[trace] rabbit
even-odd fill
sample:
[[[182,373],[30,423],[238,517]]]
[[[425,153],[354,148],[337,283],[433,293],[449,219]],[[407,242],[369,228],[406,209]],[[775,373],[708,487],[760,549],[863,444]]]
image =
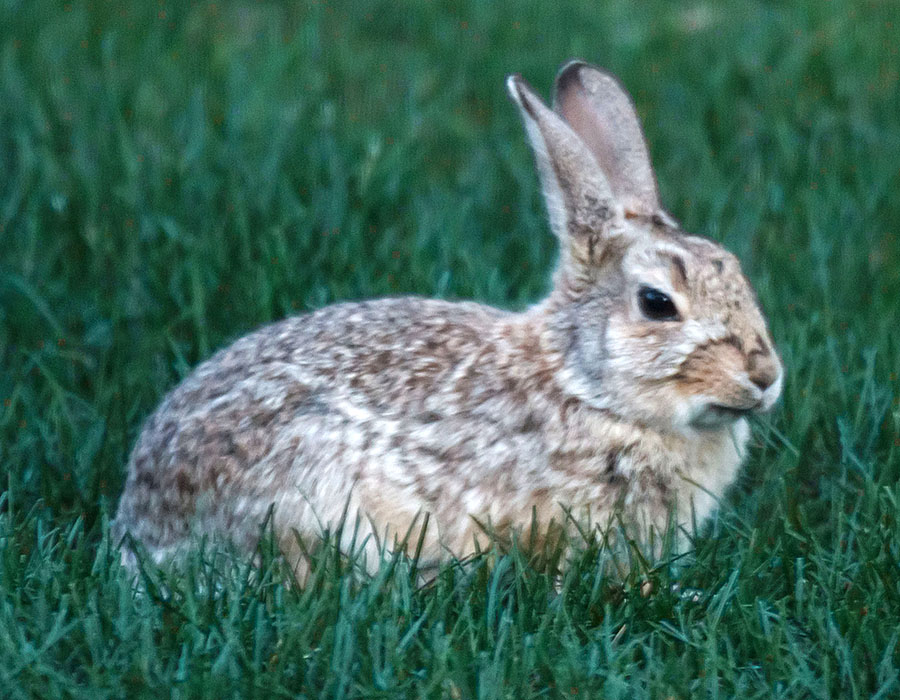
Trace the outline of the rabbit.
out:
[[[669,527],[681,532],[707,519],[736,475],[747,452],[749,414],[771,410],[782,390],[783,368],[756,297],[735,256],[711,240],[686,233],[662,207],[643,132],[630,97],[614,76],[577,59],[559,70],[551,110],[518,74],[507,78],[507,89],[519,110],[533,150],[552,229],[559,242],[559,257],[548,296],[520,313],[473,303],[407,297],[340,303],[265,326],[213,355],[168,394],[143,427],[132,453],[112,533],[121,541],[129,535],[158,563],[184,552],[197,534],[227,539],[250,554],[268,521],[283,555],[302,570],[305,546],[350,517],[339,546],[362,542],[368,568],[377,567],[380,553],[412,534],[424,563],[467,557],[484,545],[487,530],[500,535],[567,521],[602,524],[616,517],[634,526],[640,542]],[[123,546],[123,559],[134,562],[132,551]]]

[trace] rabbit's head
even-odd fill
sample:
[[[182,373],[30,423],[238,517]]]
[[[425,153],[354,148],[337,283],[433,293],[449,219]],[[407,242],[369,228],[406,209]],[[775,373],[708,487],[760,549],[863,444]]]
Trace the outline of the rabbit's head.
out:
[[[570,62],[558,73],[553,111],[516,75],[508,79],[508,89],[520,109],[534,151],[553,229],[560,241],[561,253],[553,291],[543,308],[550,315],[550,333],[564,357],[563,381],[567,389],[593,406],[663,430],[687,431],[726,428],[749,412],[770,410],[781,392],[783,370],[754,292],[734,256],[710,240],[686,234],[660,205],[657,185],[638,118],[630,98],[614,77],[583,62]]]

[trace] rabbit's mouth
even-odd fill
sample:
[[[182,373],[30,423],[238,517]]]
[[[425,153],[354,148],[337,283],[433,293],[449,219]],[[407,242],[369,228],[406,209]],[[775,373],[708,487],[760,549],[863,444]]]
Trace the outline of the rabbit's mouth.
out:
[[[713,403],[707,405],[692,419],[691,424],[693,427],[703,429],[713,429],[723,427],[749,415],[757,408],[757,406],[741,407]]]

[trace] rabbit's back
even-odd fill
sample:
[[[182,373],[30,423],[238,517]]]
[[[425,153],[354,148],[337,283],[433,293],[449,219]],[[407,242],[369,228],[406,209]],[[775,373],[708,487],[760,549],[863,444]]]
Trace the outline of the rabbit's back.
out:
[[[119,534],[130,532],[160,558],[183,545],[191,530],[223,534],[243,545],[252,545],[271,505],[306,530],[335,523],[352,497],[371,483],[375,500],[390,509],[382,495],[410,489],[417,495],[407,504],[437,501],[437,497],[488,441],[498,453],[504,448],[505,423],[516,419],[510,400],[510,378],[501,366],[519,362],[517,350],[504,350],[503,321],[513,315],[483,305],[411,298],[340,304],[272,324],[238,340],[206,361],[169,394],[146,423],[132,453],[128,479],[114,526]],[[501,462],[516,458],[514,449]]]

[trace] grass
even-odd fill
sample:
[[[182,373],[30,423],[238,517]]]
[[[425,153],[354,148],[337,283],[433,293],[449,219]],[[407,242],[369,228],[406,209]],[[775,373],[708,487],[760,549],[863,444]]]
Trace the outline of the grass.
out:
[[[70,2],[0,0],[0,683],[2,698],[235,697],[792,697],[891,697],[900,692],[900,502],[900,127],[899,22],[891,3],[847,2],[594,3],[378,2]],[[546,96],[558,65],[576,55],[620,74],[644,116],[665,202],[687,229],[722,241],[740,256],[769,318],[789,373],[781,408],[757,426],[750,462],[688,562],[634,573],[618,585],[602,577],[595,550],[577,559],[558,586],[516,552],[444,570],[430,587],[416,587],[404,561],[363,579],[325,548],[310,586],[286,589],[278,558],[264,552],[259,570],[219,552],[199,551],[180,578],[148,570],[146,591],[134,593],[108,544],[107,521],[116,504],[129,448],[149,410],[192,366],[225,343],[264,322],[341,299],[414,292],[520,307],[544,293],[555,253],[518,116],[503,92],[503,76],[519,71]],[[671,589],[674,582],[703,591],[697,600]]]

